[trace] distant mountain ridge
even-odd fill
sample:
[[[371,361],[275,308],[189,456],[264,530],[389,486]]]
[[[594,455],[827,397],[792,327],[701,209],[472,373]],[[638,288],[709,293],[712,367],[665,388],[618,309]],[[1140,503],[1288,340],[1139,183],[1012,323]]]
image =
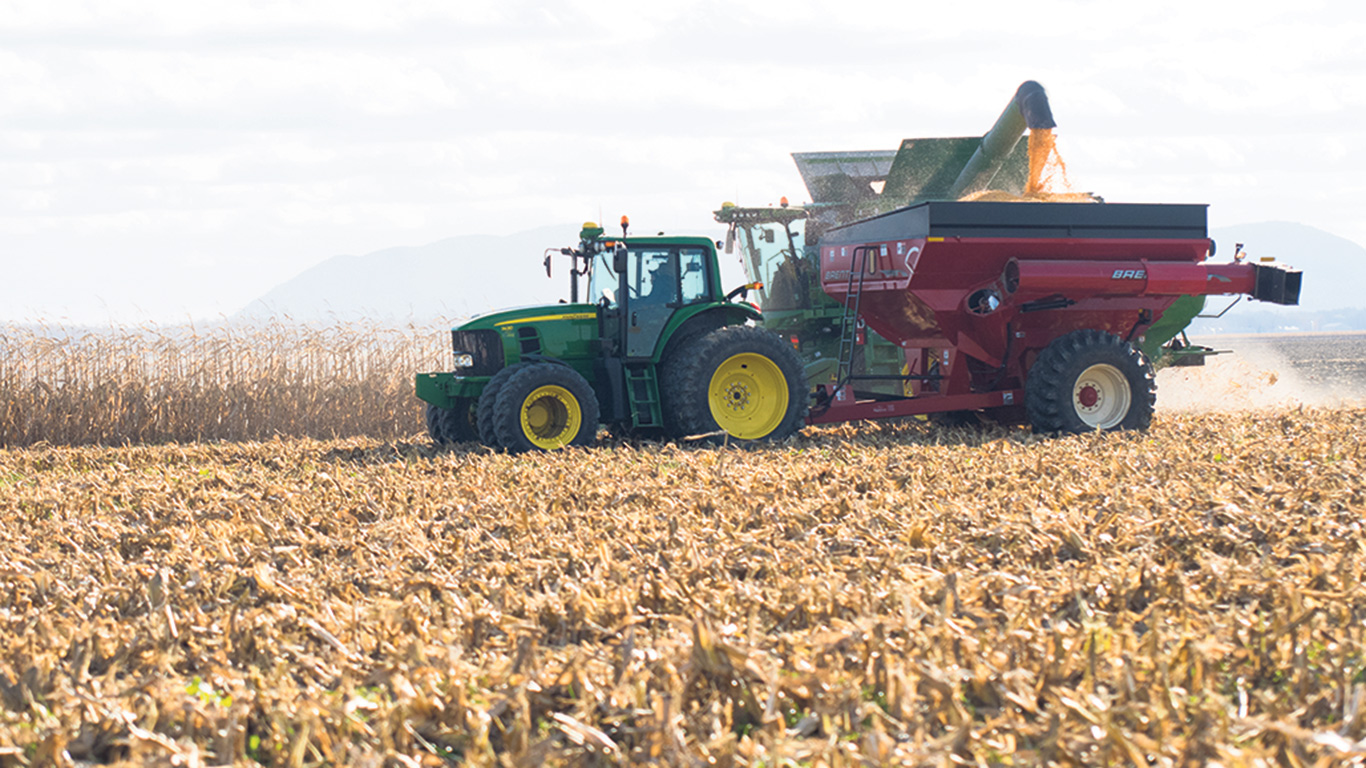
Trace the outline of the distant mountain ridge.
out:
[[[1197,319],[1191,326],[1191,333],[1263,333],[1283,331],[1321,331],[1366,330],[1366,247],[1314,227],[1292,222],[1261,222],[1218,228],[1210,232],[1218,247],[1216,260],[1225,261],[1232,257],[1236,244],[1242,243],[1251,260],[1269,256],[1303,271],[1303,286],[1299,306],[1287,307],[1244,299],[1223,317],[1216,319]],[[1212,315],[1227,306],[1233,298],[1209,297],[1206,311]]]
[[[547,279],[540,265],[545,249],[574,245],[579,226],[555,224],[506,235],[461,235],[422,245],[390,248],[363,255],[342,255],[328,259],[265,293],[238,312],[233,319],[249,320],[285,316],[305,323],[327,319],[399,321],[466,317],[502,306],[553,303],[568,297],[567,259],[559,256],[552,264],[554,279]]]
[[[233,317],[245,321],[284,316],[303,322],[335,320],[425,321],[437,318],[455,319],[509,306],[555,303],[568,297],[567,258],[553,258],[553,277],[547,280],[540,263],[546,249],[573,245],[580,226],[568,224],[540,227],[507,235],[471,235],[452,237],[424,245],[390,248],[363,255],[336,256],[315,266],[259,297]],[[1216,260],[1227,261],[1240,241],[1252,259],[1270,255],[1305,272],[1300,307],[1285,307],[1244,300],[1219,320],[1197,320],[1191,331],[1207,334],[1366,329],[1366,247],[1313,227],[1289,222],[1264,222],[1219,228],[1210,232],[1218,246]],[[1209,312],[1217,312],[1233,299],[1210,298]]]

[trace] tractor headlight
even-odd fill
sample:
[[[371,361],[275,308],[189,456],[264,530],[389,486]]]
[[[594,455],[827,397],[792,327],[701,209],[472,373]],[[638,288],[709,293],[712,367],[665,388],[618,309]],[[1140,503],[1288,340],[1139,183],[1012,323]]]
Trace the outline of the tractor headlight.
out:
[[[474,363],[473,355],[469,353],[455,353],[454,358],[454,368],[466,368],[473,367]]]

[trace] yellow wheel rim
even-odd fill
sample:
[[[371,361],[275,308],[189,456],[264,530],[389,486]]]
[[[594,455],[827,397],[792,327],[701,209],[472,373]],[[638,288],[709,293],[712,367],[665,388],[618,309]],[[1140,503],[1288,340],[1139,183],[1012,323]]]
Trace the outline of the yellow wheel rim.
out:
[[[520,421],[523,434],[536,447],[545,450],[555,450],[569,446],[579,432],[582,422],[582,412],[577,399],[565,388],[555,385],[545,385],[534,390],[524,399],[520,412]]]
[[[781,424],[788,408],[789,394],[786,380],[780,368],[769,358],[757,353],[742,353],[732,356],[720,364],[712,376],[708,391],[709,409],[718,426],[732,436],[742,439],[757,439],[767,436]]]

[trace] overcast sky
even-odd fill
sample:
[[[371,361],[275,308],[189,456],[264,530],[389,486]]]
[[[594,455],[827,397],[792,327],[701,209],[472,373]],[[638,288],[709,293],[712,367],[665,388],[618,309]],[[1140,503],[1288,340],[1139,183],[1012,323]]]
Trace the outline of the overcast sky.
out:
[[[0,319],[99,322],[171,321],[226,314],[323,259],[467,234],[492,234],[629,214],[639,231],[715,231],[710,212],[724,200],[760,204],[806,197],[790,152],[892,148],[905,137],[979,135],[987,130],[1021,81],[1035,78],[1048,89],[1072,183],[1114,201],[1210,203],[1212,226],[1271,220],[1299,221],[1366,244],[1366,5],[1359,2],[912,2],[516,0],[371,1],[0,0]],[[538,270],[540,253],[504,268]]]

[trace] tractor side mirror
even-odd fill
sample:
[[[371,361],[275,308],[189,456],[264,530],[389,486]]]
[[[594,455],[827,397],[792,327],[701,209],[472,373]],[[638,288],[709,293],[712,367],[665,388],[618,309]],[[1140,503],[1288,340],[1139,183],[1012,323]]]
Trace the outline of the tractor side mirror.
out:
[[[613,271],[618,275],[622,274],[627,270],[628,264],[628,252],[625,245],[619,244],[614,251],[613,262]]]
[[[544,265],[546,274],[548,278],[552,277],[551,257],[549,253],[547,253],[544,258]]]

